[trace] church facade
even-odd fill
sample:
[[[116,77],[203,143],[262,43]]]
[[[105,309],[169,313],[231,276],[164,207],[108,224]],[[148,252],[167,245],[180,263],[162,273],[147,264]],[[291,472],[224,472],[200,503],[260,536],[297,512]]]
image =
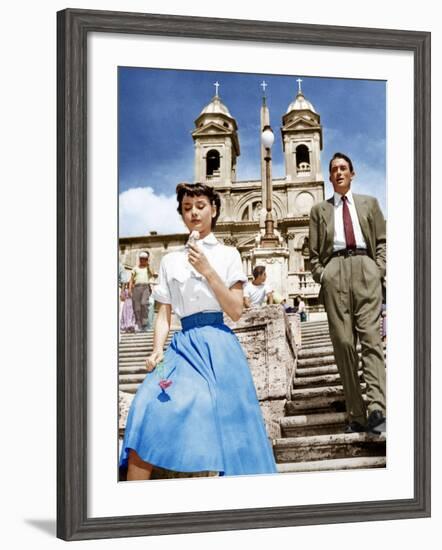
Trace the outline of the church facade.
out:
[[[234,246],[240,251],[245,272],[250,278],[254,265],[266,265],[269,281],[278,293],[290,303],[295,296],[302,295],[307,305],[316,310],[319,286],[313,282],[310,273],[308,245],[309,215],[311,207],[324,199],[324,181],[321,163],[323,137],[319,114],[304,95],[298,79],[298,93],[282,117],[281,131],[285,166],[285,177],[271,179],[272,195],[272,211],[278,245],[268,250],[261,249],[265,226],[266,208],[266,160],[265,149],[261,146],[261,180],[237,180],[237,160],[240,155],[240,134],[236,121],[217,93],[196,119],[192,136],[194,143],[194,181],[212,185],[221,196],[221,212],[214,235],[223,243]],[[185,245],[187,234],[159,235],[152,233],[136,237],[123,237],[119,239],[120,259],[127,269],[136,265],[139,252],[146,250],[150,251],[152,267],[156,272],[163,254]],[[269,124],[270,118],[264,95],[261,110],[261,129]]]

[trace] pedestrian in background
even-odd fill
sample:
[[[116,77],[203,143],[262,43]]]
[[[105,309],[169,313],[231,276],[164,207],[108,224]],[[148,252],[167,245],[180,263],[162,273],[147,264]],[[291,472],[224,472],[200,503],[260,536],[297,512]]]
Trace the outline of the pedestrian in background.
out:
[[[245,285],[244,290],[244,304],[246,308],[255,307],[259,307],[266,304],[273,304],[273,291],[270,285],[266,282],[267,276],[265,266],[256,266],[253,270],[253,280]]]
[[[143,331],[147,330],[148,316],[148,303],[151,292],[150,281],[154,275],[149,266],[149,253],[144,251],[139,254],[139,265],[133,268],[129,285],[129,295],[132,299],[132,303],[136,321],[136,331]]]

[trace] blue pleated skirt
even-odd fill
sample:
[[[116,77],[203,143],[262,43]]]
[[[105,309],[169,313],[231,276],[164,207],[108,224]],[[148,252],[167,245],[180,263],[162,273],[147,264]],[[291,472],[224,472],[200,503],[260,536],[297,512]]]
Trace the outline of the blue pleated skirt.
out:
[[[222,475],[239,475],[273,473],[277,471],[271,446],[266,431],[254,385],[244,352],[235,334],[223,322],[222,312],[194,314],[181,320],[183,330],[175,333],[171,342],[165,353],[164,366],[164,376],[173,383],[163,391],[159,385],[160,378],[156,371],[147,374],[134,397],[128,416],[120,459],[120,466],[127,467],[129,449],[134,449],[141,459],[159,467],[179,472],[217,471]]]

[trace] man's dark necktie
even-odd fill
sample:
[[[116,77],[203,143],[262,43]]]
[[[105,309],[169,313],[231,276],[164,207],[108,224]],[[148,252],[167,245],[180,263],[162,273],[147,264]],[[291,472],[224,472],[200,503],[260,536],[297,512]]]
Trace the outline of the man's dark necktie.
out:
[[[356,242],[353,227],[351,216],[348,205],[348,200],[347,196],[343,195],[342,197],[343,205],[343,217],[344,231],[346,243],[346,249],[356,249]]]

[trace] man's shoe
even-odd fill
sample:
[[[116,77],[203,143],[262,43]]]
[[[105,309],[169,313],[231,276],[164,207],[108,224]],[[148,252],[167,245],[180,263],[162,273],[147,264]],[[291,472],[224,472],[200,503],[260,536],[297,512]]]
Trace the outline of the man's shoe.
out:
[[[352,433],[365,432],[367,428],[357,421],[350,421],[345,428],[344,433],[348,434]]]
[[[381,433],[386,432],[386,418],[380,410],[375,410],[370,413],[368,418],[367,427],[367,431],[376,435],[380,435]]]

